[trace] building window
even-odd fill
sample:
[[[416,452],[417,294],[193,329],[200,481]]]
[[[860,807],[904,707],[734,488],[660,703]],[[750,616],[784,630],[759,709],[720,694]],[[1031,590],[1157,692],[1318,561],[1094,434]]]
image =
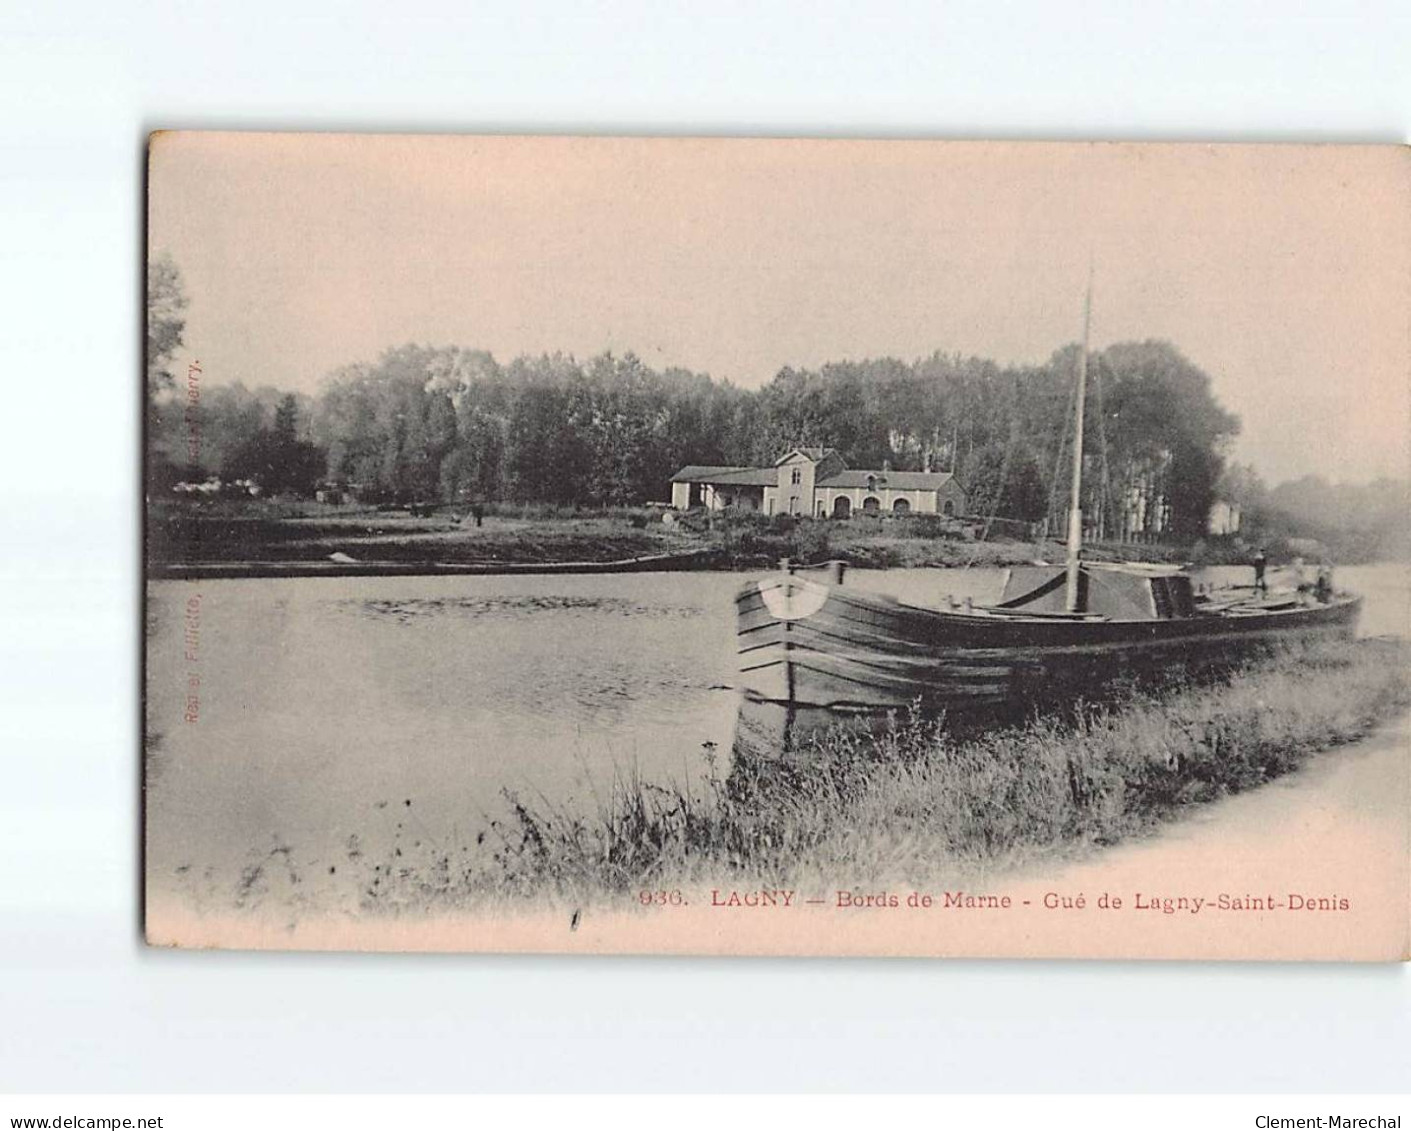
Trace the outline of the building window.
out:
[[[793,468],[791,471],[791,482],[793,485],[797,485],[801,484],[801,468]]]
[[[909,513],[911,508],[909,501],[903,498],[897,498],[893,505],[893,514],[902,515]]]
[[[877,480],[875,476],[869,475],[867,478],[867,492],[876,492]]]
[[[880,500],[874,496],[870,496],[863,500],[863,511],[867,514],[879,514],[881,507]]]
[[[953,500],[946,500],[943,505],[943,515],[949,517],[953,517],[955,513],[955,506]]]

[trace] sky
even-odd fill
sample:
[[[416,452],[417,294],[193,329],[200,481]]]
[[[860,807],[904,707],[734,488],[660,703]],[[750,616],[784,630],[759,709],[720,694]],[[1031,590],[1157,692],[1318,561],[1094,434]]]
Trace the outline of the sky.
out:
[[[1389,146],[1243,146],[863,141],[166,133],[153,139],[149,180],[149,252],[174,258],[190,298],[181,363],[199,359],[205,381],[313,391],[330,371],[407,342],[487,349],[503,362],[521,353],[633,351],[656,368],[677,365],[757,388],[783,367],[887,355],[911,360],[939,350],[1028,364],[1079,338],[1089,259],[1094,267],[1092,347],[1133,339],[1168,339],[1211,376],[1216,396],[1244,425],[1230,452],[1273,483],[1311,473],[1344,483],[1411,474],[1411,149]]]

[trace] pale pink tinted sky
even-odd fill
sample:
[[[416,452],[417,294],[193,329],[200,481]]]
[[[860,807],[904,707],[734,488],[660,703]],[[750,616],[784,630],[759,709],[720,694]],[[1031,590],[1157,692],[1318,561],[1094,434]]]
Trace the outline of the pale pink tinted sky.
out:
[[[313,391],[328,371],[409,341],[488,349],[504,362],[519,353],[633,351],[654,366],[680,365],[755,388],[781,368],[890,354],[908,360],[939,350],[1033,363],[1078,337],[1089,251],[1097,264],[1092,343],[1167,338],[1212,375],[1217,396],[1245,425],[1233,453],[1274,481],[1310,472],[1348,481],[1407,474],[1411,405],[1411,161],[1400,147],[1154,146],[846,141],[584,139],[166,133],[152,146],[149,245],[178,262],[190,297],[184,359],[199,358],[207,380]]]

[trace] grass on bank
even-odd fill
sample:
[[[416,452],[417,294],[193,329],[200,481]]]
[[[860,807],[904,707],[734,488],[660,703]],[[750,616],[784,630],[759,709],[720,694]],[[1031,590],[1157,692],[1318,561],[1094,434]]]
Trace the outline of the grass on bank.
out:
[[[657,523],[654,527],[634,512],[597,512],[569,517],[544,514],[485,514],[480,525],[448,508],[433,514],[413,515],[406,511],[318,507],[299,514],[270,503],[267,510],[251,503],[242,507],[167,506],[150,511],[147,536],[148,559],[155,564],[267,561],[317,561],[337,552],[364,562],[542,563],[621,560],[642,555],[700,549],[705,543]]]
[[[580,903],[626,898],[643,889],[669,889],[730,882],[770,887],[907,882],[918,885],[1059,859],[1143,835],[1195,806],[1260,785],[1296,769],[1317,753],[1363,737],[1411,703],[1405,644],[1377,640],[1298,647],[1251,664],[1219,683],[1168,689],[1159,696],[1134,692],[1106,705],[1079,709],[1068,719],[1044,718],[961,736],[939,722],[910,717],[875,737],[832,731],[796,762],[750,761],[692,791],[622,778],[588,815],[506,793],[509,812],[475,843],[444,851],[399,845],[365,876],[361,905],[372,913],[427,912],[528,897],[545,897]]]
[[[364,562],[541,563],[618,560],[658,553],[712,551],[711,560],[717,567],[741,569],[772,568],[782,556],[806,565],[837,558],[859,568],[998,567],[1062,555],[1061,545],[1011,540],[996,528],[987,541],[976,541],[977,525],[934,515],[876,516],[859,513],[844,521],[739,511],[671,513],[645,507],[583,508],[540,504],[486,504],[478,526],[466,506],[443,505],[416,509],[294,501],[217,499],[155,502],[148,511],[147,554],[153,564],[322,560],[337,552]],[[1187,560],[1193,548],[1132,543],[1089,546],[1087,555],[1096,560]]]

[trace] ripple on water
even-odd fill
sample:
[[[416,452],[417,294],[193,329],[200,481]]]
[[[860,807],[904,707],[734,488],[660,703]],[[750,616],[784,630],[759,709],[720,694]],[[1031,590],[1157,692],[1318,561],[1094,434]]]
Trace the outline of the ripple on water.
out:
[[[389,619],[405,624],[424,618],[449,616],[470,619],[524,619],[543,614],[585,613],[622,617],[646,617],[656,619],[681,619],[702,617],[705,611],[701,607],[682,604],[661,604],[645,603],[624,597],[549,595],[504,595],[506,596],[346,600],[336,603],[343,609],[360,615]]]

